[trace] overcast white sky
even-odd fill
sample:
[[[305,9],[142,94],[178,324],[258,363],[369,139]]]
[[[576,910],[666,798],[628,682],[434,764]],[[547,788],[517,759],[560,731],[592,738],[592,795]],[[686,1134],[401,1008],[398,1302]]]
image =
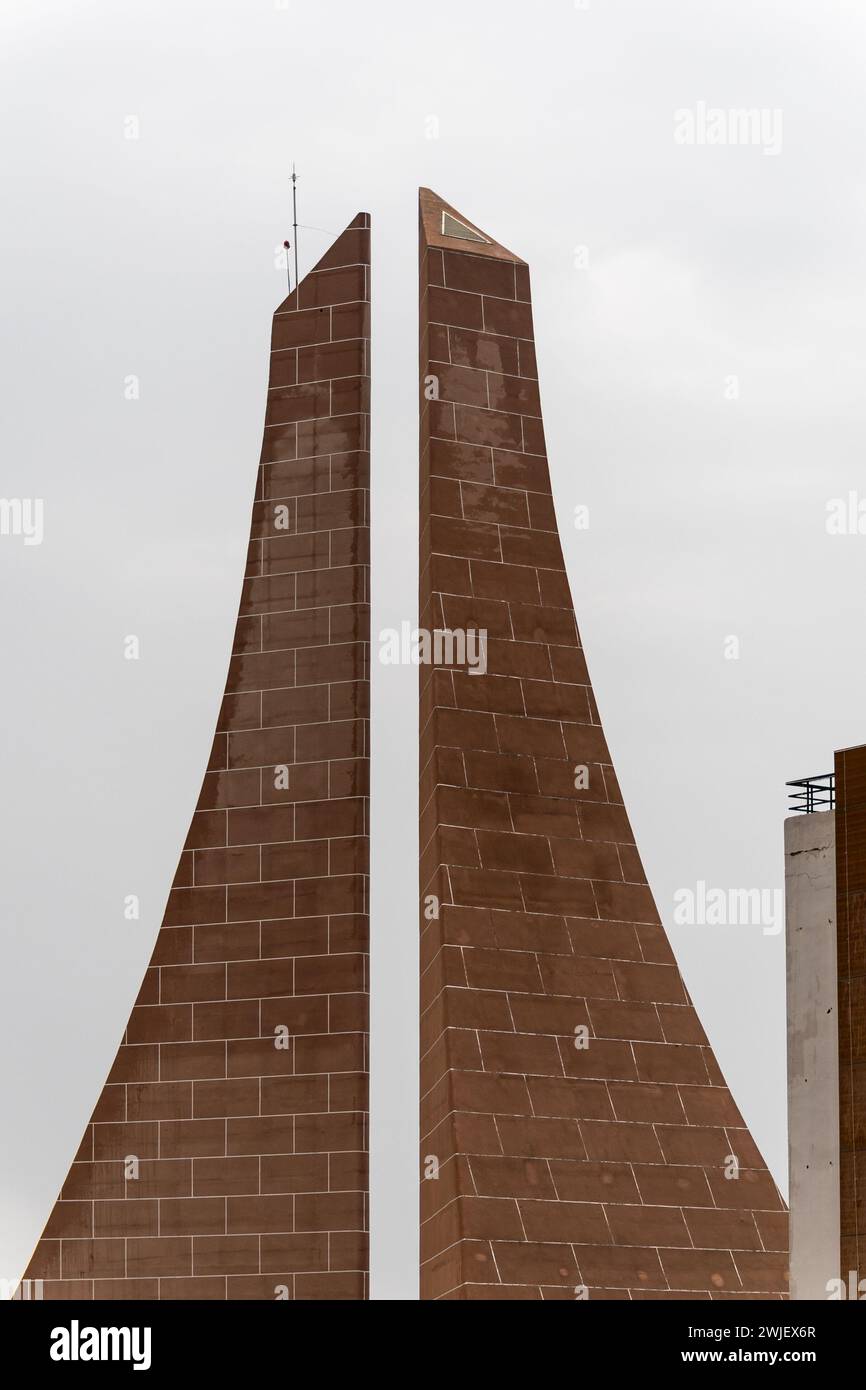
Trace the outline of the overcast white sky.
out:
[[[287,171],[298,162],[302,211],[301,273],[360,209],[374,216],[374,632],[414,616],[417,542],[416,194],[425,183],[530,262],[548,447],[567,564],[600,708],[652,886],[669,927],[678,887],[781,888],[785,779],[831,768],[833,748],[866,741],[866,673],[862,645],[866,536],[827,536],[826,502],[866,488],[865,437],[866,4],[788,0],[575,0],[397,2],[233,0],[3,0],[0,4],[0,297],[0,496],[45,499],[44,543],[2,536],[0,1096],[0,1277],[17,1278],[40,1232],[110,1064],[152,946],[209,747],[233,629],[263,417],[270,316],[284,289],[273,258],[291,223]],[[375,671],[373,1269],[376,1297],[416,1298],[416,671]],[[784,943],[755,927],[670,929],[679,961],[730,1085],[778,1180],[786,1182]],[[781,150],[677,144],[674,112],[700,104],[781,112]],[[123,661],[122,639],[133,632],[143,643],[140,663]],[[123,921],[126,894],[142,897],[142,921]],[[591,529],[574,531],[570,517],[588,504]],[[740,660],[724,660],[725,638],[740,638]],[[140,377],[140,400],[124,399],[127,376]]]

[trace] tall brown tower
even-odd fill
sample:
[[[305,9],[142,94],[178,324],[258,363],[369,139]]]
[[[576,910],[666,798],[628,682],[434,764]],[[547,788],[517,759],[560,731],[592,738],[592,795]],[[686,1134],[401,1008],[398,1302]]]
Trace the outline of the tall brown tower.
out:
[[[837,977],[838,987],[839,1161],[841,1276],[846,1281],[853,1270],[859,1279],[864,1278],[866,1254],[866,1132],[863,1125],[866,1112],[866,931],[866,745],[835,752],[836,813],[835,818]]]
[[[103,1092],[25,1278],[44,1281],[45,1298],[148,1299],[358,1299],[366,1297],[369,607],[369,217],[360,213],[274,316],[264,440],[256,485],[249,556],[225,694],[212,754],[149,968]]]
[[[430,192],[421,190],[421,626],[428,629],[487,630],[486,668],[422,667],[421,718],[422,1067],[422,1297],[430,1299],[646,1299],[782,1297],[786,1289],[787,1223],[783,1203],[734,1103],[685,990],[643,873],[592,693],[558,538],[542,425],[527,265]]]

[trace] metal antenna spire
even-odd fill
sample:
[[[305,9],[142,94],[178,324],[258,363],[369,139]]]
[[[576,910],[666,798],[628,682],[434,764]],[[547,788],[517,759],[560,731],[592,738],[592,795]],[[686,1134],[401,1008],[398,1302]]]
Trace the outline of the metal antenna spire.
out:
[[[298,267],[298,246],[297,197],[297,176],[295,170],[295,165],[293,161],[292,178],[293,210],[294,257],[295,282],[296,290],[299,284]]]

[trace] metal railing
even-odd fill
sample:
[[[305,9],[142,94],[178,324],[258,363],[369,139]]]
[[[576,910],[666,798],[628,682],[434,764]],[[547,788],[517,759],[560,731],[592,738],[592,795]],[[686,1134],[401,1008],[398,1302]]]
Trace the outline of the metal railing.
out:
[[[835,773],[829,773],[788,781],[790,810],[795,813],[809,814],[821,810],[832,810],[835,806]]]

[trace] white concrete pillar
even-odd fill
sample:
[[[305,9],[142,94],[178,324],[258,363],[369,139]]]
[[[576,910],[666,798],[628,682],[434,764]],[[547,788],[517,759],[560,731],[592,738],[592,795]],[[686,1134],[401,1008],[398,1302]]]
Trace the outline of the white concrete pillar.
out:
[[[790,1184],[790,1294],[792,1299],[827,1299],[827,1282],[840,1276],[839,1162],[839,1096],[836,925],[835,813],[831,811],[793,816],[785,821],[788,1095]]]

